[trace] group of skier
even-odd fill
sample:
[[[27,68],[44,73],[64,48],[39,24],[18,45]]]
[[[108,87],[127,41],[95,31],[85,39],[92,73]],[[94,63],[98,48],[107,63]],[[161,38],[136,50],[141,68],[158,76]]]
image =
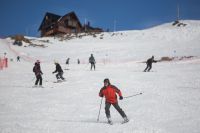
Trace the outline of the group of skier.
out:
[[[95,66],[96,62],[94,57],[92,53],[91,56],[89,58],[89,62],[91,65],[90,70],[93,70],[91,69],[95,70]],[[70,58],[67,58],[66,63],[68,66],[69,64],[69,62]],[[78,59],[77,58],[77,63],[80,64],[80,60]]]
[[[111,117],[110,110],[111,105],[115,106],[114,107],[119,113],[122,117],[123,119],[123,123],[125,123],[129,121],[128,117],[127,116],[123,110],[120,107],[118,103],[117,96],[116,94],[118,94],[120,100],[124,99],[123,98],[122,92],[115,86],[111,84],[109,79],[107,78],[102,82],[104,82],[104,86],[100,89],[99,96],[103,98],[104,96],[105,98],[105,113],[109,124],[113,124]],[[37,60],[33,69],[33,73],[34,72],[36,77],[35,86],[37,86],[39,81],[39,85],[42,86],[42,76],[40,76],[44,73],[41,70],[40,66],[40,62],[41,61]],[[59,63],[55,61],[56,69],[54,72],[51,73],[57,73],[56,76],[57,80],[65,80],[65,78],[63,76],[63,71]],[[153,56],[147,60],[146,63],[147,66],[146,67],[144,70],[144,72],[148,71],[148,72],[150,71],[152,67],[152,63],[156,63],[158,61],[154,60],[154,56]],[[94,57],[92,53],[91,56],[89,58],[89,62],[91,65],[90,71],[91,69],[92,71],[92,67],[95,71],[95,66],[96,62]],[[69,62],[69,57],[68,60],[66,63],[67,65]]]
[[[38,84],[39,82],[39,86],[42,87],[42,76],[43,72],[41,71],[40,62],[38,59],[35,63],[34,67],[33,68],[33,72],[34,72],[36,77],[35,86],[35,88]],[[64,79],[63,74],[64,73],[59,63],[57,62],[54,63],[56,67],[55,71],[52,72],[53,74],[56,73],[58,74],[56,74],[57,82],[61,81],[65,81],[65,77]]]
[[[153,56],[146,61],[146,65],[147,65],[144,71],[144,72],[148,71],[149,72],[150,71],[152,67],[152,63],[156,63],[158,61],[154,60],[154,56]],[[95,71],[95,66],[96,62],[94,57],[92,53],[89,59],[89,64],[90,62],[91,66],[90,70],[92,70],[93,67]]]
[[[69,65],[70,63],[69,64],[70,58],[67,58],[66,63],[66,65]],[[80,64],[80,59],[77,59],[77,64]]]
[[[34,68],[33,66],[33,71],[35,74],[36,79],[35,83],[35,87],[38,86],[38,83],[39,83],[39,86],[43,87],[42,86],[42,76],[43,72],[41,71],[40,62],[38,59],[35,63]],[[64,79],[63,74],[64,73],[61,66],[58,62],[55,62],[56,68],[57,69],[53,72],[52,72],[53,74],[56,73],[57,83],[58,81],[59,83],[60,79],[62,80],[60,81],[65,81],[65,77]],[[93,67],[94,71],[95,69],[95,64],[96,62],[94,57],[92,53],[91,56],[89,58],[89,62],[91,65],[91,71]],[[66,61],[66,64],[69,65],[69,61],[70,59],[69,57]],[[80,60],[78,58],[78,64],[80,64]]]

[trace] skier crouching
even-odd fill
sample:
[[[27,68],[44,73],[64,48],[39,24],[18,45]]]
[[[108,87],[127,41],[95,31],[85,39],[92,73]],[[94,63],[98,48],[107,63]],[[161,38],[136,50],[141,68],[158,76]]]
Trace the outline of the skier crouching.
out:
[[[58,82],[60,78],[61,79],[64,81],[65,79],[63,76],[63,71],[59,63],[55,62],[54,64],[56,65],[56,70],[53,72],[51,73],[55,74],[53,73],[57,73],[56,76]]]
[[[129,121],[126,115],[123,110],[122,110],[118,104],[116,92],[119,96],[119,99],[122,100],[123,98],[121,91],[116,87],[113,85],[111,85],[109,79],[104,79],[104,87],[100,90],[99,95],[101,97],[105,96],[105,110],[106,116],[108,120],[108,123],[111,124],[112,124],[112,122],[110,112],[110,107],[112,104],[115,108],[117,110],[124,120],[123,123],[124,123]]]

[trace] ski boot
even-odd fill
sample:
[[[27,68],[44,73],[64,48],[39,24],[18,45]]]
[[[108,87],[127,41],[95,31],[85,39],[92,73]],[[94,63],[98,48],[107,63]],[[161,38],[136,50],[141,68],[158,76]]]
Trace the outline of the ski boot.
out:
[[[121,122],[123,123],[122,124],[129,122],[129,119],[126,117],[122,118],[125,120]]]
[[[108,124],[113,125],[113,123],[111,119],[112,118],[108,118]]]

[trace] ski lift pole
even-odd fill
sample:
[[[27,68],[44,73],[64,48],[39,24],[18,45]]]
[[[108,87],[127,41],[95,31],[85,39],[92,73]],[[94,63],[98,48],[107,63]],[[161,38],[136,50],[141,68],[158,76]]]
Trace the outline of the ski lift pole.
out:
[[[124,98],[128,98],[133,97],[138,95],[142,95],[142,93],[138,93],[133,95],[132,95],[124,97]]]
[[[98,123],[99,119],[101,108],[102,103],[103,99],[103,98],[102,96],[101,101],[99,111],[97,121]]]

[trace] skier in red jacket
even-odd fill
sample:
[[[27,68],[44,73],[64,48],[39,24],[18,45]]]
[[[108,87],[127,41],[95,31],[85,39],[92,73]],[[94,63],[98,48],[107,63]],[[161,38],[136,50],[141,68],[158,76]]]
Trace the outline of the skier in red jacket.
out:
[[[101,97],[105,96],[106,101],[105,102],[105,110],[106,116],[108,120],[108,123],[112,124],[112,122],[110,112],[110,107],[112,104],[115,108],[120,114],[123,117],[124,121],[124,122],[128,122],[129,121],[126,115],[123,110],[122,110],[118,104],[116,92],[119,96],[119,99],[122,100],[123,98],[121,91],[115,86],[110,84],[110,83],[109,79],[104,79],[104,87],[100,90],[99,95]]]

